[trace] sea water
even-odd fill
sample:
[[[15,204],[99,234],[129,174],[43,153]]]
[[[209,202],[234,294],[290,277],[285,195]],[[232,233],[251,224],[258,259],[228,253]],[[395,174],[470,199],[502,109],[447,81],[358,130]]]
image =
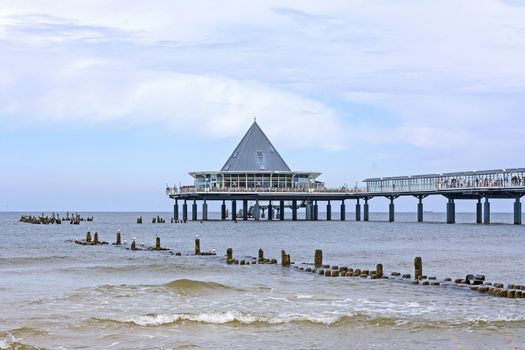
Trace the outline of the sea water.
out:
[[[525,348],[525,299],[498,298],[474,292],[467,288],[422,286],[391,280],[374,280],[355,277],[330,278],[278,265],[226,265],[224,254],[230,246],[238,260],[257,256],[258,249],[263,249],[266,257],[280,260],[281,250],[286,250],[296,264],[313,262],[315,249],[323,249],[324,263],[372,270],[381,262],[387,275],[394,271],[413,274],[413,258],[422,256],[424,275],[456,279],[471,273],[485,275],[488,281],[525,285],[525,227],[512,225],[512,214],[492,214],[492,225],[476,225],[474,214],[457,214],[457,224],[445,225],[445,214],[425,213],[427,223],[417,223],[414,213],[396,214],[396,223],[387,223],[387,213],[371,213],[371,222],[239,221],[216,221],[169,224],[170,213],[81,213],[85,217],[93,215],[95,221],[72,225],[35,225],[17,222],[22,213],[1,213],[0,221],[0,348],[48,348],[142,349],[147,348],[309,349],[384,348],[422,349]],[[102,240],[113,242],[118,229],[128,247],[134,237],[138,245],[153,246],[157,234],[168,251],[134,251],[110,245],[84,246],[74,244],[74,240],[84,238],[88,229]],[[216,250],[217,256],[192,256],[196,234],[200,237],[202,251]],[[166,224],[152,224],[150,219],[157,215],[166,218]],[[138,215],[143,215],[144,225],[135,224]]]

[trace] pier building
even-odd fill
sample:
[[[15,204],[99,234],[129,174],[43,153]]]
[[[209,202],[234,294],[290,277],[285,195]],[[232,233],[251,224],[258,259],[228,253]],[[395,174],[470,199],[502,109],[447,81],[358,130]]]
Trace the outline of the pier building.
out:
[[[455,223],[455,200],[476,200],[476,222],[490,224],[490,198],[502,198],[514,200],[514,224],[522,224],[522,208],[521,199],[525,194],[525,168],[502,169],[407,176],[371,178],[363,180],[364,186],[349,188],[345,187],[329,188],[319,180],[320,172],[306,171],[292,171],[262,130],[255,120],[252,125],[219,171],[195,171],[189,173],[195,182],[191,185],[166,188],[166,194],[174,200],[174,221],[188,220],[188,202],[191,202],[191,220],[198,220],[197,202],[202,202],[201,220],[208,220],[208,201],[221,201],[221,220],[253,219],[258,221],[262,218],[284,220],[286,211],[290,210],[289,220],[298,221],[298,211],[304,209],[306,220],[318,220],[319,205],[326,202],[326,220],[332,220],[332,203],[339,203],[339,220],[346,221],[346,201],[355,201],[355,221],[369,221],[369,201],[377,197],[385,197],[390,199],[388,221],[395,222],[395,199],[405,195],[417,198],[417,220],[422,223],[424,219],[423,201],[427,196],[438,195],[447,198],[446,210],[448,223]],[[242,201],[242,207],[238,210],[237,201]],[[179,201],[182,201],[182,214],[179,208]],[[226,206],[230,204],[231,212]]]
[[[315,180],[322,173],[302,171],[292,171],[255,121],[225,163],[220,171],[198,171],[189,173],[194,179],[193,189],[197,191],[237,191],[248,192],[266,190],[285,191],[289,189],[293,189],[301,191],[323,187],[325,185]]]

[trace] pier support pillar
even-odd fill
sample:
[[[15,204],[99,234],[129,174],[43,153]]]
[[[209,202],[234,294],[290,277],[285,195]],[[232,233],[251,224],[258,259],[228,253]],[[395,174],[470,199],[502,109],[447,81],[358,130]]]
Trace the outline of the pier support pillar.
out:
[[[187,207],[187,202],[188,201],[184,200],[182,213],[182,218],[183,216],[182,220],[185,222],[186,222],[188,218]]]
[[[331,205],[330,201],[328,201],[326,209],[326,219],[327,221],[331,221]]]
[[[226,206],[225,201],[224,199],[221,205],[221,220],[226,220]]]
[[[248,218],[248,202],[247,200],[243,200],[243,219],[245,222]]]
[[[355,210],[355,219],[356,221],[360,221],[361,219],[361,207],[359,198],[358,198],[356,203]]]
[[[305,211],[305,219],[306,221],[310,221],[311,219],[311,212],[312,210],[311,205],[308,201],[306,204]]]
[[[207,221],[208,219],[208,206],[206,201],[205,199],[202,205],[202,219],[203,221]]]
[[[455,206],[454,199],[449,198],[447,205],[447,224],[451,224],[455,223]]]
[[[256,221],[259,221],[260,219],[260,215],[261,215],[259,203],[257,200],[253,210],[253,216]]]
[[[340,219],[341,221],[345,221],[346,219],[346,209],[345,205],[344,200],[342,200],[340,210]]]
[[[232,221],[236,221],[237,219],[237,201],[235,200],[233,200],[231,204],[231,208],[232,212],[231,217],[232,215]]]
[[[394,201],[394,197],[390,197],[389,212],[389,222],[394,222],[395,218],[395,210]]]
[[[482,215],[483,210],[482,209],[482,205],[481,198],[478,198],[478,201],[476,205],[476,223],[478,224],[482,224],[482,220],[483,214]]]
[[[273,202],[269,201],[268,208],[268,221],[271,221],[273,218],[273,208],[272,203]]]
[[[173,216],[174,221],[177,222],[179,219],[179,209],[178,202],[179,201],[175,200]]]
[[[279,216],[279,220],[284,220],[285,212],[285,205],[284,200],[281,200],[280,203]]]
[[[297,221],[297,200],[292,200],[292,221]]]
[[[365,222],[368,222],[369,220],[369,209],[368,198],[365,198],[364,209],[363,207],[364,212],[364,216],[363,218]]]
[[[196,221],[197,219],[197,205],[196,200],[194,200],[192,206],[192,221]]]
[[[419,195],[421,196],[418,196],[418,200],[419,200],[417,207],[417,218],[418,222],[423,222],[423,215],[424,213],[423,208],[423,204],[422,199],[423,201],[423,196]]]
[[[522,204],[521,206],[520,198],[516,198],[515,200],[514,207],[514,224],[519,225],[521,225],[522,221]]]
[[[489,198],[487,197],[485,197],[484,210],[484,224],[490,224],[490,205]]]
[[[313,219],[314,221],[318,221],[318,206],[317,201],[315,201],[313,207]]]

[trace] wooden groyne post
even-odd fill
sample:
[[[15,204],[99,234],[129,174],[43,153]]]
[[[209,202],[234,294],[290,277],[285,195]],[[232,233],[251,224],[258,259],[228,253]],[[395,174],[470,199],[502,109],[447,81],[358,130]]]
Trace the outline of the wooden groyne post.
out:
[[[316,250],[315,251],[314,262],[314,266],[317,268],[322,267],[323,263],[323,257],[322,250],[318,249]]]
[[[419,280],[422,277],[423,273],[422,258],[420,257],[416,257],[414,260],[415,276],[415,280]]]
[[[282,259],[281,264],[283,267],[287,267],[290,266],[291,262],[290,261],[290,255],[288,254],[283,250],[282,251]]]
[[[195,239],[195,255],[200,255],[201,253],[200,244],[200,240],[197,235]]]
[[[228,248],[226,252],[226,261],[228,264],[232,264],[233,262],[233,250],[232,248]]]
[[[383,277],[383,265],[381,264],[377,264],[376,267],[375,278],[379,278],[378,279]]]

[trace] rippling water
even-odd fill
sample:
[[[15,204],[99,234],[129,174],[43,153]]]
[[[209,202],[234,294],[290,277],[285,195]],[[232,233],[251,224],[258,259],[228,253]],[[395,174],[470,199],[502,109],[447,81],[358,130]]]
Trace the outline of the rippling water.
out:
[[[323,249],[325,263],[374,270],[377,263],[382,263],[386,272],[413,273],[413,258],[421,255],[425,274],[439,279],[464,277],[468,273],[485,274],[488,280],[494,282],[525,284],[525,227],[506,224],[512,221],[511,214],[494,214],[492,221],[504,224],[474,225],[474,214],[457,214],[458,225],[445,225],[443,214],[425,214],[430,223],[415,224],[415,214],[397,214],[395,224],[384,222],[386,214],[371,214],[371,222],[196,222],[184,224],[150,224],[153,213],[84,213],[95,217],[95,221],[78,225],[33,225],[18,223],[18,213],[2,213],[0,220],[0,348],[98,348],[102,349],[165,348],[194,348],[271,349],[275,348],[330,349],[361,347],[419,349],[522,348],[525,343],[525,299],[496,298],[459,288],[417,286],[390,280],[374,280],[346,277],[330,278],[273,265],[230,266],[224,263],[224,251],[232,246],[236,258],[256,256],[259,248],[263,248],[267,257],[280,258],[281,249],[285,249],[296,263],[313,261],[314,249]],[[160,235],[163,246],[182,252],[183,256],[175,256],[169,252],[131,251],[115,246],[79,246],[71,241],[84,237],[88,228],[99,233],[100,239],[113,242],[118,228],[124,240],[153,245],[155,234]],[[196,233],[200,237],[202,250],[217,249],[218,256],[190,256]],[[143,225],[134,224],[138,214],[146,218]]]

